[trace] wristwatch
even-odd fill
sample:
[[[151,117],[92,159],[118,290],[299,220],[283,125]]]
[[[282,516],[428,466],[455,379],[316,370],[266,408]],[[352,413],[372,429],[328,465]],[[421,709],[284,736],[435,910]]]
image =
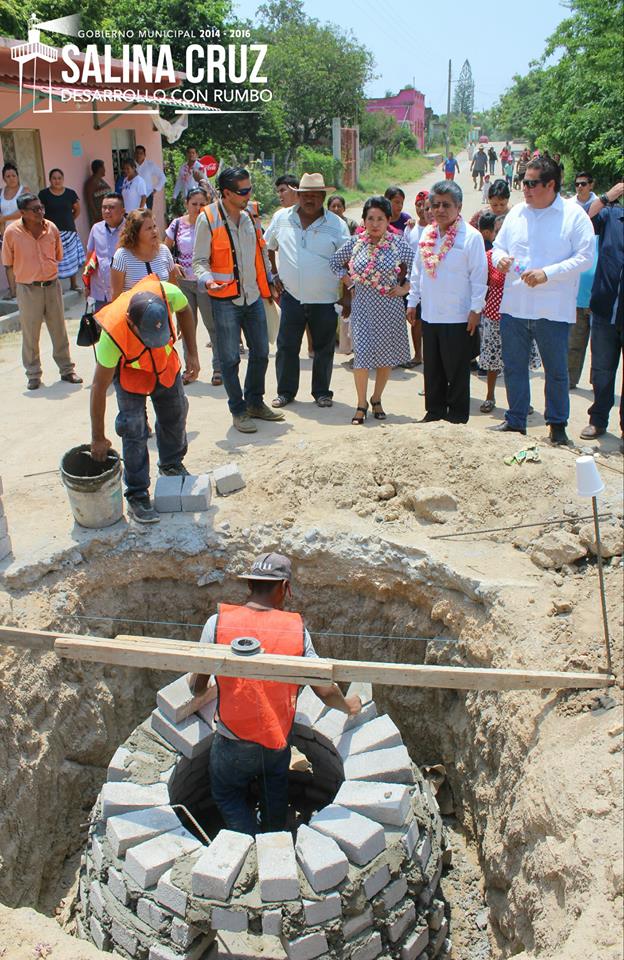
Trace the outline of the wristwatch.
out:
[[[608,206],[611,202],[608,197],[606,193],[604,193],[599,196],[599,199],[604,206]]]

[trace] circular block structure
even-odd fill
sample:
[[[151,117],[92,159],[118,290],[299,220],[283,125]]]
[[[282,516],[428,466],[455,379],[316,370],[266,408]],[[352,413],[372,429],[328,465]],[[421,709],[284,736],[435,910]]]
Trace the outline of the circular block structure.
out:
[[[102,949],[140,960],[216,960],[220,955],[246,960],[311,960],[322,957],[334,960],[426,960],[450,955],[447,907],[437,888],[448,855],[439,808],[430,787],[411,760],[398,728],[388,715],[378,715],[369,685],[353,684],[348,693],[359,693],[365,706],[356,718],[325,707],[308,686],[300,691],[292,737],[293,754],[289,779],[289,822],[287,832],[259,833],[256,838],[224,829],[209,789],[208,759],[214,733],[215,685],[196,698],[190,693],[186,676],[159,690],[156,709],[114,754],[108,769],[108,779],[97,800],[80,876],[79,934]]]

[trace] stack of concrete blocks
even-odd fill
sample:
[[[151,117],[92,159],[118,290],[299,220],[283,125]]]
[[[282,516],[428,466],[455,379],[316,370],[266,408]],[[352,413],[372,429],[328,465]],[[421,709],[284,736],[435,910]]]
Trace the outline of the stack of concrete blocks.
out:
[[[156,511],[163,513],[208,511],[211,500],[211,479],[209,473],[196,476],[158,476],[154,494],[154,504]],[[245,484],[240,471],[236,464],[230,463],[215,469],[212,474],[218,495],[226,495],[244,488]]]
[[[3,489],[2,480],[0,476],[0,562],[12,554],[12,545],[8,530],[7,518],[6,518],[2,499]]]
[[[447,908],[438,886],[448,856],[439,809],[431,789],[409,757],[397,727],[387,715],[378,716],[368,686],[352,685],[366,703],[356,718],[325,707],[308,686],[300,692],[292,741],[313,765],[312,790],[328,799],[297,832],[259,834],[256,838],[221,829],[211,841],[181,818],[180,804],[191,810],[197,821],[206,823],[211,802],[207,762],[214,733],[215,685],[194,698],[184,676],[159,691],[156,709],[113,756],[98,802],[81,873],[79,933],[99,946],[139,960],[208,960],[223,955],[245,960],[313,960],[321,957],[333,960],[425,960],[451,956]]]

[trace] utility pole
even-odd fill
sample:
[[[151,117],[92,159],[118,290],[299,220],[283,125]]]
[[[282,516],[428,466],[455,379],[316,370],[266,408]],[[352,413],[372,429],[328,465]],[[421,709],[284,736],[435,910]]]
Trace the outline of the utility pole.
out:
[[[450,147],[450,121],[451,99],[451,77],[452,63],[449,58],[448,73],[447,109],[445,143],[445,148],[446,156],[448,156]]]

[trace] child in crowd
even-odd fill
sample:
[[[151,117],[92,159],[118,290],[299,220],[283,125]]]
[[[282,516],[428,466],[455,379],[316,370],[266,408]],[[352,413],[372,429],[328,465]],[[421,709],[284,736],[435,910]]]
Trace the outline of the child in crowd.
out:
[[[390,226],[393,230],[403,234],[406,226],[410,220],[410,215],[402,210],[405,202],[405,193],[399,186],[392,186],[387,188],[384,194],[385,198],[390,201],[392,213],[391,215]]]
[[[486,174],[484,177],[484,181],[482,195],[482,203],[488,203],[490,184],[491,186],[491,181],[490,174]]]
[[[512,159],[510,157],[504,165],[504,172],[506,181],[509,188],[511,189],[513,184],[514,164]]]

